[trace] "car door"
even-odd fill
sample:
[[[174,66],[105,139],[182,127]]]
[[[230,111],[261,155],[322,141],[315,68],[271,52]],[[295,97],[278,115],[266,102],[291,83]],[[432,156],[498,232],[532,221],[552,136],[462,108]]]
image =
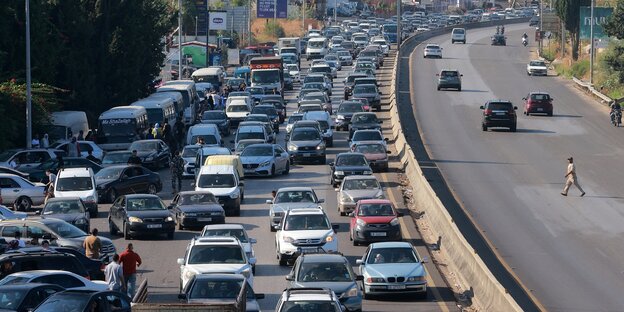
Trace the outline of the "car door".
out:
[[[167,158],[169,157],[169,149],[167,145],[163,142],[159,142],[159,157],[161,162],[163,163],[166,161],[168,162]]]
[[[136,173],[137,173],[136,168],[141,168],[137,166],[130,166],[125,168],[121,175],[120,180],[118,184],[119,185],[118,190],[118,194],[129,194],[136,193],[136,182],[137,184]]]
[[[114,216],[113,221],[115,225],[118,229],[123,229],[123,224],[125,220],[126,210],[125,212],[126,206],[126,197],[124,196],[120,196],[115,202],[114,208],[113,211]]]
[[[132,178],[132,186],[133,188],[132,193],[146,193],[148,190],[149,181],[148,180],[148,176],[149,172],[145,169],[141,167],[134,167],[134,175]]]
[[[119,293],[113,292],[105,292],[102,296],[109,308],[109,311],[122,312],[131,312],[131,306],[130,302],[127,297],[124,296]]]
[[[81,157],[87,157],[88,155],[88,151],[94,152],[93,151],[93,149],[91,145],[87,143],[79,143],[79,148],[81,152]]]
[[[8,204],[13,204],[20,196],[25,195],[25,191],[18,182],[15,177],[8,177],[4,178],[0,178],[0,185],[2,197],[4,202]]]
[[[42,276],[35,278],[30,282],[34,283],[38,283],[53,284],[58,285],[66,289],[77,288],[87,286],[82,281],[75,277],[68,274],[51,274]]]
[[[275,161],[277,165],[276,167],[281,169],[279,170],[285,170],[288,162],[289,160],[288,154],[278,145],[274,145],[274,149]]]

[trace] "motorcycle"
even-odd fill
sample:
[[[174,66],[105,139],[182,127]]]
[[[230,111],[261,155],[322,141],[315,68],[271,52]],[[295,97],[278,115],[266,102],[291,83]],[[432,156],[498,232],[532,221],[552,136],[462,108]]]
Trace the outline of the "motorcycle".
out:
[[[621,110],[612,110],[610,114],[611,122],[612,125],[616,127],[620,127],[622,118],[622,114]]]
[[[525,46],[525,48],[528,44],[528,39],[524,37],[523,36],[522,41],[523,46]]]

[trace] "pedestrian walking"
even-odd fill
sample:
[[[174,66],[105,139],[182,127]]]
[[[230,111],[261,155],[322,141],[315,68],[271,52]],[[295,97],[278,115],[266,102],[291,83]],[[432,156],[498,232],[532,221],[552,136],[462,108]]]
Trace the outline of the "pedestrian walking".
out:
[[[81,154],[78,142],[77,141],[76,137],[72,137],[70,142],[68,145],[68,151],[67,156],[70,157],[79,157]]]
[[[56,176],[52,171],[51,169],[47,169],[45,174],[48,178],[48,182],[46,185],[45,193],[44,204],[48,202],[46,201],[51,198],[54,198],[54,184],[56,180]]]
[[[156,139],[162,139],[162,130],[159,123],[156,123],[153,130],[152,129],[152,134],[155,140]]]
[[[80,130],[78,135],[77,138],[78,141],[83,141],[84,139],[84,131],[82,130]]]
[[[46,149],[49,148],[49,135],[46,133],[45,133],[41,141],[41,147]]]
[[[106,266],[104,271],[105,275],[105,279],[108,286],[108,290],[114,291],[125,292],[125,284],[123,275],[123,271],[122,267],[119,262],[120,257],[117,253],[113,257],[113,261]]]
[[[142,165],[142,161],[140,157],[138,157],[138,151],[133,149],[132,154],[128,159],[127,164],[130,165]]]
[[[126,250],[120,255],[120,262],[123,268],[123,275],[127,291],[128,296],[133,299],[136,289],[136,275],[137,269],[142,263],[141,257],[133,250],[133,244],[129,243]]]
[[[214,98],[212,93],[209,93],[207,97],[207,106],[208,110],[213,110],[215,106]]]
[[[184,171],[184,161],[181,156],[181,152],[176,152],[178,153],[174,153],[170,161],[171,180],[172,184],[172,193],[174,194],[181,191],[182,185],[182,175]]]
[[[183,122],[182,121],[181,117],[178,117],[174,126],[174,134],[176,142],[178,145],[178,149],[179,149],[183,148],[184,144],[184,138],[186,134],[185,131],[185,126]]]
[[[84,239],[83,244],[83,249],[84,247],[86,257],[91,258],[89,259],[99,260],[100,256],[101,247],[102,247],[100,239],[97,235],[98,235],[98,229],[94,228],[91,232],[91,234]]]
[[[155,138],[153,132],[154,128],[153,124],[150,123],[145,136],[145,139],[153,139]]]
[[[575,185],[579,190],[581,193],[580,197],[582,197],[586,194],[578,182],[578,179],[576,173],[576,169],[575,165],[573,161],[573,157],[570,157],[567,159],[569,163],[567,167],[567,172],[565,176],[566,180],[566,182],[563,190],[561,194],[561,195],[566,196],[568,195],[568,191],[571,185]]]

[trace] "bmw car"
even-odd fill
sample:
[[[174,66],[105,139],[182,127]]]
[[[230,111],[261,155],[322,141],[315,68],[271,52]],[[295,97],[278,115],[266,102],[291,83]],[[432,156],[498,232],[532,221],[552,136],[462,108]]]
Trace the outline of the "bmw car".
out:
[[[255,144],[247,146],[240,155],[241,163],[242,161],[245,176],[273,176],[278,173],[283,174],[288,174],[290,169],[289,159],[289,155],[282,147],[277,144],[268,144]]]

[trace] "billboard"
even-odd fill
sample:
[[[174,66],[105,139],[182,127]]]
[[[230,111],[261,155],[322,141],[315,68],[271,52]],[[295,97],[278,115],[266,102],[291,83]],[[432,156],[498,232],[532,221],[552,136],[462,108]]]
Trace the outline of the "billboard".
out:
[[[593,28],[594,38],[605,38],[609,37],[605,34],[601,25],[606,22],[609,16],[611,16],[613,12],[613,8],[609,7],[594,7],[594,26]],[[588,6],[584,6],[580,8],[580,39],[590,39],[591,16],[591,8]]]
[[[287,0],[257,0],[257,18],[274,18],[275,6],[277,3],[277,18],[287,18],[287,12],[288,4]]]
[[[227,30],[227,12],[225,11],[210,11],[209,13],[209,17],[210,21],[209,28],[211,30]]]

